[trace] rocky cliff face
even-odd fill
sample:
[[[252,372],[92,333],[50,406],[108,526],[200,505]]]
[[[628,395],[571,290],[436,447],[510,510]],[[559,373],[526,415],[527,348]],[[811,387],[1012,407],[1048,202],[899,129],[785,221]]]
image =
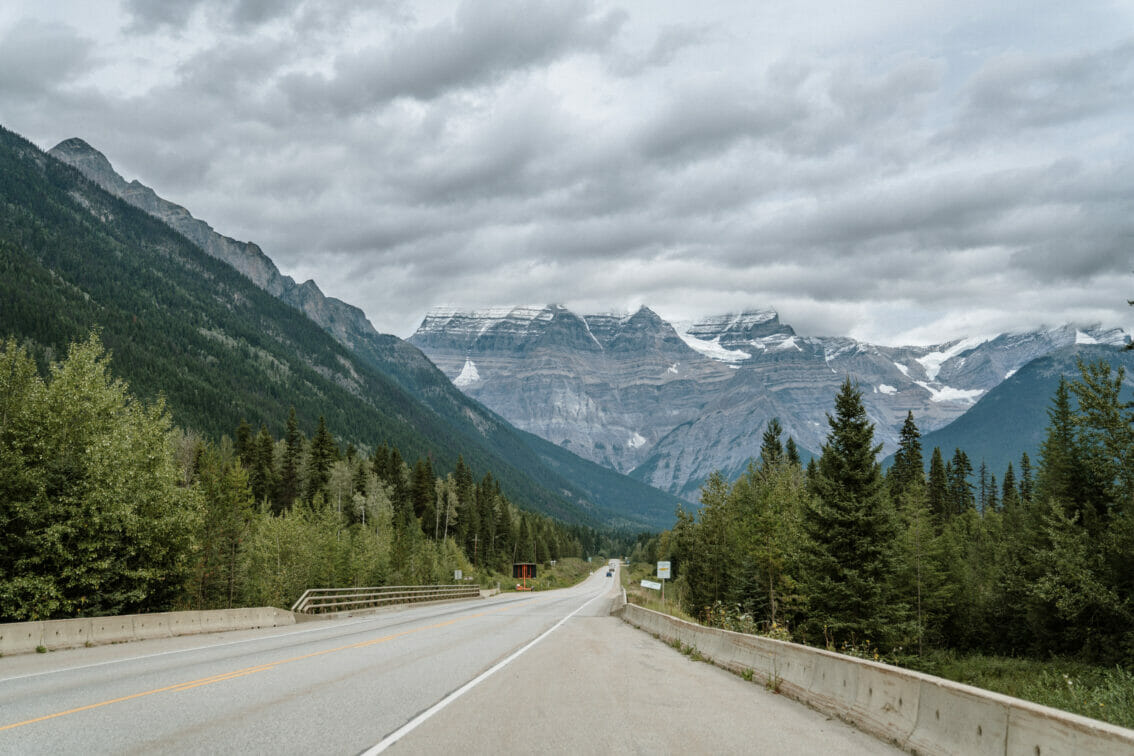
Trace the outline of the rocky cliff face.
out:
[[[693,501],[701,483],[714,469],[735,476],[758,451],[765,426],[775,416],[803,449],[818,453],[828,433],[827,416],[840,383],[848,376],[860,383],[867,411],[886,454],[895,448],[901,424],[910,410],[924,433],[940,428],[965,413],[982,395],[1031,360],[1074,342],[1124,343],[1124,332],[1067,327],[1039,332],[962,340],[929,347],[886,347],[862,343],[849,338],[800,337],[770,309],[713,317],[676,328],[645,307],[632,314],[577,315],[559,305],[465,312],[441,308],[430,312],[411,340],[463,390],[515,424],[579,454]]]
[[[671,327],[646,307],[631,315],[600,315],[581,317],[558,305],[466,312],[435,308],[409,341],[423,350],[462,390],[506,417],[522,420],[516,425],[592,460],[626,473],[645,459],[650,448],[674,426],[698,417],[701,401],[694,384],[710,385],[731,378],[731,369],[690,349]]]
[[[375,338],[381,338],[360,309],[334,298],[326,297],[311,279],[299,285],[291,277],[282,275],[270,258],[255,243],[238,241],[218,233],[207,223],[194,217],[187,209],[160,197],[150,188],[135,180],[128,182],[116,172],[105,156],[81,139],[71,137],[49,151],[50,155],[74,167],[106,191],[160,219],[212,256],[227,262],[261,288],[302,311],[344,345],[355,348]]]

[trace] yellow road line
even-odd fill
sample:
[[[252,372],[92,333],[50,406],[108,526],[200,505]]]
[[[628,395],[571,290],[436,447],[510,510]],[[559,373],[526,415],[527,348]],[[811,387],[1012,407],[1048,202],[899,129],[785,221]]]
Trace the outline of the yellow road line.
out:
[[[461,622],[509,610],[519,605],[540,599],[534,598],[526,601],[517,602],[504,607],[468,615],[437,623],[395,633],[378,638],[315,652],[193,680],[70,709],[6,725],[0,725],[0,732],[28,725],[164,692],[178,692],[233,679],[272,669],[281,665],[346,650],[363,648],[427,630],[440,628]]]

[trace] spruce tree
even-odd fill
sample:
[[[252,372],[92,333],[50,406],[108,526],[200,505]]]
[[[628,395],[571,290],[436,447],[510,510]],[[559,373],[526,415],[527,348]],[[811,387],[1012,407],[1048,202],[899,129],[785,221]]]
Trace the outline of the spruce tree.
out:
[[[266,426],[262,424],[253,444],[253,450],[252,461],[248,471],[250,487],[256,502],[270,501],[275,488],[274,454],[275,448],[275,442]]]
[[[1010,461],[1005,472],[1002,487],[1001,504],[1001,508],[1007,511],[1015,508],[1019,506],[1020,500],[1013,466]]]
[[[428,458],[419,457],[414,466],[411,481],[411,496],[413,504],[413,516],[420,520],[423,532],[431,536],[434,530],[435,478],[431,462]]]
[[[1080,496],[1088,489],[1083,459],[1076,436],[1076,418],[1071,402],[1071,391],[1068,383],[1062,376],[1048,412],[1049,422],[1045,439],[1040,448],[1041,457],[1036,486],[1040,501],[1056,500],[1072,510],[1079,510]]]
[[[299,429],[294,407],[290,407],[284,440],[286,445],[280,475],[279,486],[273,510],[279,512],[290,510],[300,493],[300,486],[299,473],[304,443],[303,435]]]
[[[785,446],[785,454],[788,461],[791,465],[797,468],[802,468],[802,460],[797,446],[793,438],[789,436]]]
[[[968,480],[973,471],[972,465],[966,453],[957,447],[949,464],[948,470],[949,480],[949,502],[950,508],[948,513],[950,517],[958,515],[965,511],[975,508],[975,497],[972,483]]]
[[[868,639],[884,647],[893,637],[902,611],[891,595],[897,530],[893,512],[883,494],[881,472],[876,456],[882,445],[874,445],[874,429],[863,408],[861,391],[847,378],[835,400],[835,417],[828,416],[830,431],[820,457],[815,482],[816,498],[804,509],[804,527],[811,546],[808,551],[806,581],[809,595],[808,626],[815,637],[823,637],[829,645]]]
[[[1030,505],[1033,498],[1034,487],[1032,467],[1029,455],[1025,452],[1021,454],[1020,467],[1019,494],[1021,503],[1025,505]]]
[[[927,497],[930,510],[936,519],[938,523],[943,523],[948,517],[950,513],[948,482],[946,467],[939,447],[935,447],[931,456],[930,469],[927,484]]]
[[[989,474],[986,462],[982,459],[979,469],[978,480],[978,495],[977,500],[978,506],[978,510],[983,513],[988,507],[988,500],[990,484],[989,478]]]
[[[236,436],[234,450],[242,465],[246,470],[251,468],[253,461],[253,439],[251,427],[246,419],[242,418],[236,432]]]
[[[320,414],[316,433],[311,440],[307,468],[307,497],[309,501],[314,499],[316,493],[323,490],[327,484],[332,465],[338,460],[339,455],[338,448],[327,428],[324,417]]]
[[[892,499],[896,504],[908,488],[915,483],[924,483],[924,465],[920,440],[920,433],[916,425],[912,411],[909,411],[900,433],[898,449],[894,452],[894,459],[887,478]]]
[[[765,475],[782,460],[784,453],[781,441],[782,427],[778,418],[773,417],[768,423],[762,437],[762,443],[760,451],[760,469]]]

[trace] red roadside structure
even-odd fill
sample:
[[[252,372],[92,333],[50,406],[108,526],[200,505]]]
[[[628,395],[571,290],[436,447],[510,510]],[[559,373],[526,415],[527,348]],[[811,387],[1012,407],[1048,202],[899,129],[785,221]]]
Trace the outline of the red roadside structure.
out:
[[[513,578],[522,580],[516,586],[516,590],[530,591],[532,588],[528,586],[528,581],[534,579],[537,573],[537,565],[534,563],[513,563]]]

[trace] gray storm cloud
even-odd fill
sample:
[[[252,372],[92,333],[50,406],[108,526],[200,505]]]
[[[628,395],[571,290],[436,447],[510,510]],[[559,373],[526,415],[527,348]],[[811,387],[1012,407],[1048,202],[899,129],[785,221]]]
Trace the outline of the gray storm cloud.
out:
[[[851,16],[833,4],[806,2],[788,9],[733,2],[694,7],[677,2],[459,2],[158,2],[131,0],[97,14],[82,2],[18,2],[0,15],[0,123],[45,146],[78,135],[103,151],[127,178],[137,178],[228,235],[258,242],[283,270],[365,310],[378,328],[406,336],[435,303],[480,306],[551,300],[590,309],[623,309],[643,303],[676,318],[771,304],[802,333],[847,333],[884,342],[942,340],[966,333],[1087,319],[1131,327],[1134,290],[1134,144],[1128,126],[1134,113],[1134,41],[1129,10],[1095,4],[1068,15],[1061,4],[987,8],[981,3],[927,4],[918,10],[866,2]]]

